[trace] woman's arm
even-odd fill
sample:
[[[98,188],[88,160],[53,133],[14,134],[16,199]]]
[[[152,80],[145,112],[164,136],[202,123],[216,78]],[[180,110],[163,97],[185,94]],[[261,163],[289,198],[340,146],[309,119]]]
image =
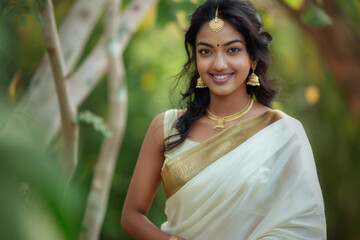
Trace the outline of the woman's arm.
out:
[[[163,127],[164,114],[160,114],[154,118],[145,137],[132,178],[127,194],[124,205],[121,220],[121,224],[124,231],[137,240],[168,240],[170,236],[155,226],[147,217],[147,215],[157,190],[161,182],[160,172],[163,164],[164,158],[161,152],[163,145],[164,134]]]

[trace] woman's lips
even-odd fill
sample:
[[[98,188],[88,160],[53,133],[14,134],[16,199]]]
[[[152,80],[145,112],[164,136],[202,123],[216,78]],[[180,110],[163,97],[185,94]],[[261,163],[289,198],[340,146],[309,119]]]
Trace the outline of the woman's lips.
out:
[[[233,73],[229,73],[227,74],[210,74],[211,77],[214,82],[219,83],[223,83],[231,79],[233,75]]]

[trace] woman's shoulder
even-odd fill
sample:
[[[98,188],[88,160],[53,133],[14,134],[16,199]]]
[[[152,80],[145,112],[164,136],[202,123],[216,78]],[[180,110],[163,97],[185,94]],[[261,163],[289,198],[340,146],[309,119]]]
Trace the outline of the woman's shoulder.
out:
[[[163,124],[172,123],[174,122],[185,113],[186,109],[170,109],[163,112],[161,113],[156,116],[155,118],[159,118],[160,120],[158,121],[161,121],[162,119]]]
[[[278,116],[278,117],[283,120],[281,121],[284,128],[285,127],[290,131],[300,133],[305,133],[305,129],[304,129],[303,125],[300,120],[299,120],[293,116],[286,113],[282,110],[278,109],[272,109],[273,114]]]
[[[152,127],[158,127],[162,125],[164,120],[165,114],[165,112],[163,112],[158,114],[153,118],[153,119],[150,125],[150,129]]]
[[[156,136],[157,135],[163,136],[165,128],[165,132],[170,130],[178,118],[184,113],[184,109],[170,109],[160,113],[154,117],[150,125],[149,130],[153,132],[157,131],[156,132]],[[169,130],[166,130],[166,129],[168,125]]]

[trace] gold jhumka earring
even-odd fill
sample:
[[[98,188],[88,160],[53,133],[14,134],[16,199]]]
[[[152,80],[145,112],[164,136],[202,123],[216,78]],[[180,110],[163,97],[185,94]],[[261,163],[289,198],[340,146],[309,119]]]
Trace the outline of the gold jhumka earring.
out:
[[[222,19],[218,18],[218,11],[219,5],[216,10],[215,18],[213,19],[209,22],[209,26],[212,31],[217,32],[221,31],[224,27],[225,23]]]
[[[254,73],[257,65],[257,61],[254,61],[252,64],[251,69],[252,67],[252,73],[248,78],[247,85],[256,86],[260,86],[260,84],[258,76]]]
[[[197,83],[196,88],[206,88],[207,87],[203,81],[202,80],[200,76],[197,80]]]

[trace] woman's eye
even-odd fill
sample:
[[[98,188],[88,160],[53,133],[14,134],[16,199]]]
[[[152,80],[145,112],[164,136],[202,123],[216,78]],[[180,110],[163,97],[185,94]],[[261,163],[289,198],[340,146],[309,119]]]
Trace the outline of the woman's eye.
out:
[[[239,48],[234,47],[232,48],[231,48],[227,51],[230,53],[236,53],[241,51],[241,49]]]
[[[199,50],[199,53],[202,55],[210,55],[211,53],[211,51],[207,49],[203,49]]]

